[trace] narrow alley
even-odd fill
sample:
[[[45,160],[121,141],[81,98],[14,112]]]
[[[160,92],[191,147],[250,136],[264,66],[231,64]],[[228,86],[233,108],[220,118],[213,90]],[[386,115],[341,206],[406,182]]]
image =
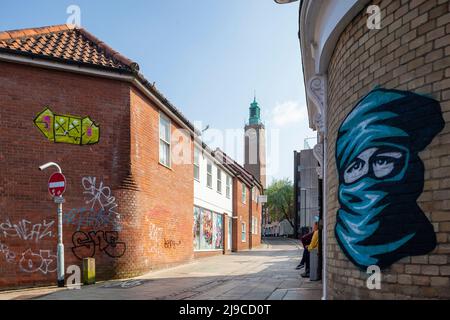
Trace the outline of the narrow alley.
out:
[[[295,269],[299,261],[301,251],[296,243],[291,239],[273,239],[266,240],[259,249],[195,260],[195,262],[173,268],[149,273],[140,277],[127,280],[103,282],[90,286],[84,286],[81,290],[55,289],[50,294],[44,289],[31,291],[27,294],[20,295],[8,293],[0,294],[0,299],[33,299],[56,300],[76,299],[85,300],[125,299],[152,300],[281,300],[321,299],[321,282],[314,282],[300,277],[301,272]]]

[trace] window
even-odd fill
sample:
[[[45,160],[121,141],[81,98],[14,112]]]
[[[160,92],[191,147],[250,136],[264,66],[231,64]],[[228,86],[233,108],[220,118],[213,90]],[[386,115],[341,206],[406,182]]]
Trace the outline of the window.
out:
[[[255,193],[256,195],[255,189],[257,188],[253,187],[252,190],[252,200],[255,201]]]
[[[247,190],[247,189],[244,183],[242,183],[242,203],[245,204],[246,204]]]
[[[223,224],[224,222],[223,215],[198,207],[194,207],[194,226],[193,230],[194,242],[194,250],[218,250],[223,249]]]
[[[227,175],[226,178],[226,196],[227,198],[231,198],[231,177]]]
[[[252,234],[257,234],[258,232],[258,221],[257,217],[252,217]]]
[[[194,150],[194,179],[198,181],[200,180],[200,175],[199,158],[199,151],[196,147]]]
[[[164,115],[160,114],[159,123],[159,135],[160,139],[159,148],[160,146],[159,153],[159,159],[160,163],[168,167],[172,166],[171,165],[170,152],[170,146],[171,134],[170,130],[171,124],[170,120],[165,117]]]
[[[245,222],[242,222],[241,225],[241,240],[242,242],[246,242],[246,226]]]
[[[221,169],[217,168],[217,191],[218,193],[222,193],[222,173]]]
[[[212,188],[212,164],[209,160],[207,163],[207,186],[210,188]]]
[[[254,234],[254,226],[255,220],[254,222],[254,217],[252,217],[251,224],[251,233]]]

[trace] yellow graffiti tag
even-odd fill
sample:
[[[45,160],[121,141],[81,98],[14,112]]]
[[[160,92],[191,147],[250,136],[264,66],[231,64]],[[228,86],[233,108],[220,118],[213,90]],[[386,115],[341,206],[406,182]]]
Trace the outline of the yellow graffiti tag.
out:
[[[83,118],[69,115],[56,115],[48,108],[38,114],[34,121],[35,124],[48,140],[57,143],[63,143],[81,145],[89,145],[98,143],[100,138],[100,128],[88,117]]]

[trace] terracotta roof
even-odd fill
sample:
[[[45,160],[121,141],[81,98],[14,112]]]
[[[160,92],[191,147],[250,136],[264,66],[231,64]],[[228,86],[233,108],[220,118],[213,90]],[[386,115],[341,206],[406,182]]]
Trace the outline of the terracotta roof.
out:
[[[84,29],[71,25],[60,25],[0,32],[0,52],[50,60],[62,63],[82,65],[87,67],[105,69],[116,72],[123,73],[128,73],[134,75],[139,82],[151,92],[191,129],[198,132],[191,122],[155,87],[154,83],[150,83],[139,71],[139,65],[122,55],[94,36]]]
[[[82,28],[78,28],[72,25],[58,25],[54,26],[19,30],[5,31],[0,33],[0,50],[4,52],[9,52],[22,55],[33,56],[38,56],[62,62],[84,64],[104,68],[131,72],[135,64],[130,60],[115,51],[103,42]]]

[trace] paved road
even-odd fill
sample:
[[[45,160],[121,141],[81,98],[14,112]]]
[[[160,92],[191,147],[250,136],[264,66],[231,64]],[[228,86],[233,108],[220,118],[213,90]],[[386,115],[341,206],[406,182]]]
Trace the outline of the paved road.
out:
[[[113,281],[101,283],[91,286],[84,286],[79,290],[62,290],[39,297],[32,298],[49,300],[74,299],[132,299],[195,300],[199,299],[230,300],[280,300],[321,299],[321,283],[303,279],[295,268],[298,263],[301,252],[293,240],[271,239],[266,241],[259,249],[195,260],[195,262],[173,268],[154,272],[126,281]],[[31,298],[31,296],[19,295],[14,298]]]

